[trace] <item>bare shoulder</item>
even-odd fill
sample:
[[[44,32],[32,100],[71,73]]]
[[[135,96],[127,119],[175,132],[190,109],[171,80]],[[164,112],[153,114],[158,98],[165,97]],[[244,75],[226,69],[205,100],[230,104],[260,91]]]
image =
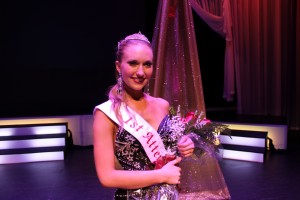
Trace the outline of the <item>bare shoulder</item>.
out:
[[[162,98],[149,96],[150,101],[154,107],[155,106],[157,108],[158,108],[167,113],[168,113],[169,109],[169,102],[166,100]]]
[[[159,104],[164,107],[168,109],[169,107],[169,102],[166,100],[162,98],[154,98],[157,100],[158,104]]]
[[[94,113],[94,121],[104,121],[108,122],[109,121],[108,118],[101,110],[97,109]]]
[[[115,124],[114,123],[111,119],[107,117],[108,116],[101,111],[100,110],[96,110],[94,114],[94,120],[93,122],[94,134],[95,132],[100,133],[104,133],[108,131],[110,132],[114,132],[116,128]]]

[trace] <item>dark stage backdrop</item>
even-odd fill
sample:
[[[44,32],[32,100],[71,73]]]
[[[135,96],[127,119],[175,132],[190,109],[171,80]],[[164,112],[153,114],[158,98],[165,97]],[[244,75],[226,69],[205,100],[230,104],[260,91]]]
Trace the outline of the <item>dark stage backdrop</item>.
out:
[[[94,106],[106,99],[107,87],[115,83],[114,72],[114,54],[117,41],[128,34],[141,31],[151,38],[156,9],[147,5],[145,1],[137,0],[120,1],[116,0],[89,0],[85,1],[73,0],[53,0],[49,1],[33,0],[26,1],[20,0],[1,2],[2,15],[1,20],[1,57],[0,62],[1,66],[0,79],[1,94],[0,105],[0,117],[38,116],[45,115],[60,115],[91,114]]]
[[[125,1],[111,0],[89,0],[85,1],[73,0],[53,0],[49,1],[33,0],[25,1],[21,0],[1,1],[1,9],[0,70],[0,118],[65,115],[91,114],[94,106],[107,99],[106,93],[109,86],[115,83],[114,70],[114,54],[116,46],[118,40],[129,34],[141,31],[151,39],[155,21],[158,0],[152,1],[130,0]],[[222,80],[223,72],[219,75],[221,80],[213,81],[210,73],[215,72],[217,68],[222,70],[223,66],[224,40],[216,34],[209,34],[213,32],[197,17],[194,24],[199,27],[196,31],[199,44],[200,63],[203,81],[205,100],[208,107],[216,107],[225,103],[222,99]],[[220,51],[220,59],[213,59],[218,63],[205,63],[205,51],[209,57],[209,51]],[[207,41],[214,41],[214,45],[208,43]],[[212,46],[211,50],[205,49]]]

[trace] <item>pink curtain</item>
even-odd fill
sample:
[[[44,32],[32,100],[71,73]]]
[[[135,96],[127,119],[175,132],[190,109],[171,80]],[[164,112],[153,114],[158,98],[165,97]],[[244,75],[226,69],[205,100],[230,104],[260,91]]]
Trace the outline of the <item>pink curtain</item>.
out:
[[[290,127],[291,128],[299,129],[300,121],[299,97],[300,89],[299,80],[300,76],[299,71],[299,1],[293,0],[231,0],[233,24],[233,39],[235,46],[235,57],[238,111],[241,114],[248,114],[268,116],[286,116]]]
[[[150,92],[155,96],[162,97],[169,101],[172,106],[176,107],[180,105],[183,113],[196,110],[205,112],[205,106],[203,94],[202,83],[199,64],[197,46],[194,29],[194,25],[191,6],[189,0],[161,0],[159,3],[152,42],[154,53],[154,66],[156,66],[155,75],[155,80],[150,82]]]
[[[150,81],[150,91],[155,96],[166,98],[174,107],[181,105],[181,113],[185,113],[196,110],[205,112],[205,108],[201,77],[198,57],[197,44],[194,29],[194,25],[191,5],[189,0],[160,0],[158,8],[154,33],[152,42],[154,53],[154,65],[156,66],[154,83]],[[184,159],[180,164],[182,171],[179,199],[230,199],[230,194],[217,159],[208,153],[201,153],[202,156]]]
[[[232,28],[231,9],[229,0],[191,0],[192,7],[195,11],[212,29],[225,38],[226,42],[226,46],[224,58],[224,77],[223,98],[228,101],[232,101],[235,93],[234,57],[234,53],[232,37]]]
[[[296,10],[297,15],[296,18],[296,81],[295,85],[296,91],[296,96],[294,102],[295,109],[291,109],[293,110],[293,113],[291,115],[291,116],[293,119],[291,123],[292,128],[295,129],[300,129],[300,102],[299,104],[300,100],[300,3],[298,0]]]
[[[155,82],[150,85],[154,96],[159,96],[168,99],[173,106],[182,105],[184,112],[197,109],[205,112],[205,107],[202,89],[201,77],[191,7],[195,10],[200,17],[214,30],[226,38],[226,50],[224,64],[224,98],[231,101],[236,87],[238,114],[270,116],[287,116],[290,129],[300,129],[300,48],[299,40],[300,30],[300,3],[296,0],[190,0],[183,1],[179,0],[160,0],[159,5],[153,39],[155,58],[154,62],[157,67],[155,74]]]

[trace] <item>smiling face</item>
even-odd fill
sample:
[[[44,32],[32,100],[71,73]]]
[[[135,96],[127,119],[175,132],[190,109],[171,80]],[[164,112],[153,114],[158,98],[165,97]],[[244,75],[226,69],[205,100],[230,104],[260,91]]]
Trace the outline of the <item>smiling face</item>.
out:
[[[119,73],[121,73],[123,82],[124,88],[127,93],[135,92],[141,92],[148,82],[152,75],[153,69],[152,62],[153,64],[153,54],[152,50],[148,45],[143,42],[131,42],[123,49],[123,53],[122,57],[120,61],[116,61],[116,68]]]

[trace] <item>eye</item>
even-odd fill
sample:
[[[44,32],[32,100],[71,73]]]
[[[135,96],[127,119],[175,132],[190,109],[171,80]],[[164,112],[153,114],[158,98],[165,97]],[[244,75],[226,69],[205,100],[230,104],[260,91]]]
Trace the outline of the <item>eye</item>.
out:
[[[148,61],[144,63],[144,66],[148,67],[152,67],[153,63],[150,61]]]

